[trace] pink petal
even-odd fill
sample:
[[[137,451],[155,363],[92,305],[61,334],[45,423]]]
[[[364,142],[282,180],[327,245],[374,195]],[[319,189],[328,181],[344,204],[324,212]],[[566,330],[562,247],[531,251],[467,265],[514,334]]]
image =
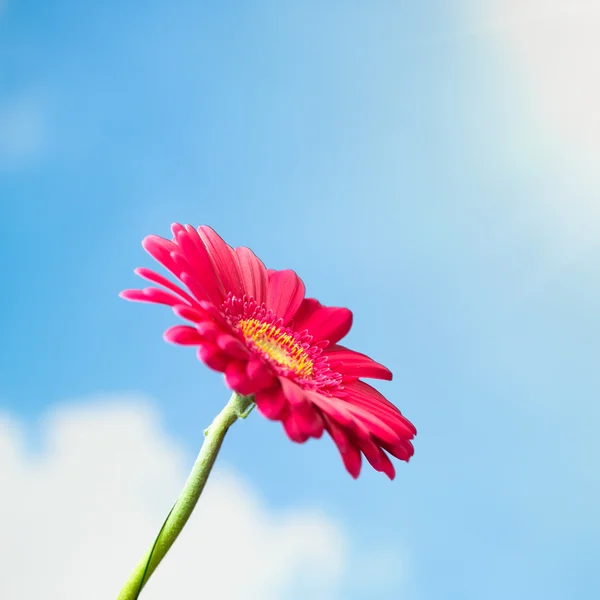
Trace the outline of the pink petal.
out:
[[[156,288],[145,288],[142,290],[125,290],[120,293],[119,296],[125,299],[132,301],[147,302],[167,305],[172,306],[178,305],[182,303],[182,299],[171,294],[163,290]]]
[[[203,301],[199,304],[207,313],[213,319],[218,323],[228,327],[227,322],[223,314],[218,307],[209,302]]]
[[[316,393],[311,395],[313,402],[326,414],[341,425],[357,433],[362,437],[368,437],[372,435],[387,443],[396,444],[404,437],[404,431],[398,432],[376,415],[361,407],[352,404],[341,399],[328,397]]]
[[[237,247],[234,251],[237,256],[244,287],[245,294],[255,300],[259,305],[266,301],[267,294],[268,278],[267,272],[264,265],[251,250],[245,247]]]
[[[184,256],[178,251],[171,252],[171,257],[176,268],[179,274],[178,277],[185,284],[195,297],[197,301],[210,300],[209,295],[202,282],[200,277],[195,273],[195,269],[188,262]]]
[[[355,417],[346,405],[338,399],[334,398],[330,398],[315,392],[311,392],[309,395],[312,401],[321,411],[324,414],[344,428],[350,430],[356,429]]]
[[[267,418],[273,420],[277,420],[284,419],[289,409],[287,400],[280,386],[277,386],[269,389],[258,391],[255,395],[255,402],[260,413]]]
[[[209,254],[218,276],[223,283],[226,293],[230,292],[236,297],[241,298],[244,292],[237,258],[232,248],[211,228],[207,226],[200,226],[198,229],[198,234]]]
[[[225,373],[225,378],[228,386],[239,394],[246,395],[254,394],[255,390],[252,384],[252,380],[248,376],[246,372],[245,363],[241,361],[232,361],[226,366]]]
[[[119,292],[119,297],[130,301],[141,302],[151,302],[144,293],[143,290],[137,289],[127,289]]]
[[[183,271],[180,274],[180,279],[186,286],[194,296],[201,305],[203,301],[204,302],[209,302],[212,306],[212,302],[209,299],[208,301],[209,295],[206,290],[197,278],[187,272]]]
[[[351,350],[343,346],[337,345],[331,345],[326,348],[324,355],[328,356],[331,369],[343,375],[345,382],[351,379],[357,379],[363,377],[392,380],[392,372],[384,366],[365,355]]]
[[[282,390],[288,400],[295,427],[300,432],[302,436],[320,438],[324,428],[324,420],[319,410],[317,410],[314,404],[310,402],[308,397],[302,389],[295,383],[283,377],[279,377]]]
[[[176,244],[156,235],[149,235],[144,238],[142,242],[143,248],[156,260],[177,277],[179,278],[180,273],[179,269],[174,262],[171,253],[174,252],[178,252],[178,248]]]
[[[204,341],[198,345],[198,358],[208,366],[214,370],[221,372],[223,372],[231,360],[226,353],[221,350],[215,345],[210,342]]]
[[[174,237],[175,238],[176,238],[178,233],[186,230],[184,226],[178,223],[173,223],[171,226],[171,230]]]
[[[397,427],[392,427],[392,423],[388,423],[378,416],[367,410],[352,404],[349,408],[356,419],[366,426],[371,435],[376,437],[383,442],[394,444],[400,440],[404,439],[406,434],[403,427],[399,432]]]
[[[331,420],[326,417],[326,428],[330,434],[340,453],[345,466],[352,477],[356,479],[360,473],[362,460],[360,451],[356,445],[351,441],[345,431]]]
[[[282,319],[284,326],[288,323],[297,311],[304,297],[305,289],[303,282],[293,270],[282,270],[280,271],[274,271],[269,273],[269,282],[267,294],[266,306]]]
[[[299,405],[306,402],[304,390],[298,385],[286,377],[280,375],[278,378],[282,390],[284,394],[290,403],[294,405]]]
[[[178,316],[182,318],[193,322],[197,324],[203,322],[207,319],[206,313],[200,307],[192,308],[186,305],[178,305],[173,307],[173,312]]]
[[[293,321],[294,330],[299,332],[307,329],[301,325],[309,318],[309,316],[317,310],[322,307],[321,303],[317,300],[313,298],[304,298],[294,316]]]
[[[202,342],[202,338],[198,333],[195,328],[188,326],[178,325],[170,328],[164,333],[164,339],[168,342],[183,345],[196,345]]]
[[[349,309],[340,307],[327,307],[323,306],[310,314],[303,322],[296,324],[297,330],[302,330],[307,329],[313,337],[313,341],[327,340],[332,343],[335,343],[344,337],[350,330],[352,323],[352,314]]]
[[[176,232],[175,236],[183,254],[188,264],[192,267],[189,274],[197,279],[197,282],[201,285],[205,292],[205,297],[214,304],[218,304],[223,301],[226,296],[226,292],[223,284],[218,277],[210,257],[207,249],[202,242],[197,231],[192,227],[187,225]]]
[[[370,439],[362,439],[358,441],[361,452],[366,456],[367,460],[376,471],[383,472],[392,480],[395,478],[395,469],[389,458],[381,448]]]
[[[212,321],[204,320],[196,324],[196,328],[199,334],[207,341],[214,342],[221,331],[221,329]]]
[[[134,271],[138,276],[163,286],[170,290],[172,292],[180,296],[192,305],[195,302],[193,298],[183,290],[166,278],[159,274],[149,269],[143,268],[136,268]]]
[[[324,419],[320,412],[310,403],[307,402],[292,409],[293,414],[298,425],[301,431],[309,437],[318,438],[322,436],[324,429]]]
[[[297,443],[303,443],[307,441],[310,437],[308,433],[302,430],[301,426],[296,417],[295,413],[293,411],[288,414],[286,418],[282,420],[283,427],[286,433],[291,440]]]
[[[411,442],[407,440],[403,440],[397,444],[393,445],[382,443],[382,447],[388,452],[395,457],[401,460],[408,462],[414,453],[414,447]]]
[[[249,351],[243,343],[238,339],[227,333],[219,333],[215,339],[217,346],[229,354],[232,358],[241,359],[247,359],[249,355]]]
[[[362,407],[367,410],[377,413],[382,418],[391,423],[394,423],[394,427],[399,428],[405,433],[406,437],[411,438],[416,435],[417,431],[413,424],[390,402],[376,389],[364,382],[360,381],[355,381],[344,385],[345,399],[349,402]]]
[[[270,387],[274,381],[274,375],[271,369],[259,358],[251,358],[246,365],[246,369],[248,376],[252,380],[256,390],[261,390]]]

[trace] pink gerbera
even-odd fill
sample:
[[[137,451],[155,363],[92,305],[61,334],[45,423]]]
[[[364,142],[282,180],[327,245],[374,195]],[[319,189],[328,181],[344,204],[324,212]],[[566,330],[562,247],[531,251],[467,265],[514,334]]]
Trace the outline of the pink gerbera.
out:
[[[289,439],[301,443],[312,437],[319,438],[325,429],[337,445],[347,470],[355,478],[360,474],[362,453],[374,468],[393,478],[396,472],[387,454],[408,462],[414,451],[410,440],[416,435],[416,428],[378,391],[359,379],[363,377],[391,380],[393,375],[387,368],[364,355],[337,344],[351,328],[352,314],[348,308],[326,307],[313,298],[305,298],[305,285],[293,270],[268,270],[252,251],[245,247],[231,248],[211,227],[174,224],[172,230],[174,237],[171,241],[152,235],[144,239],[143,248],[174,275],[187,289],[182,288],[156,272],[143,268],[135,269],[138,275],[162,287],[123,291],[121,297],[131,300],[170,305],[175,313],[192,324],[173,326],[164,333],[168,342],[198,347],[198,358],[213,369],[224,373],[227,385],[240,395],[252,395],[259,411],[267,418],[281,421]]]

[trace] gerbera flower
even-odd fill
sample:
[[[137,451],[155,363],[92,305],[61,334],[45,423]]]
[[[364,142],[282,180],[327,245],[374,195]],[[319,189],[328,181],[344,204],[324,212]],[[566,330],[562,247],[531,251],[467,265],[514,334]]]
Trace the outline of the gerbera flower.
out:
[[[192,325],[176,325],[165,332],[165,340],[176,344],[196,346],[199,359],[213,369],[224,373],[227,385],[240,395],[252,395],[259,412],[269,419],[281,421],[289,439],[300,443],[328,432],[339,450],[347,470],[355,479],[360,474],[362,454],[374,468],[393,478],[396,471],[387,453],[407,462],[414,452],[411,442],[417,431],[394,405],[361,378],[392,379],[392,373],[385,367],[363,354],[351,350],[337,343],[350,331],[353,313],[346,308],[322,306],[315,298],[305,298],[305,285],[293,270],[268,270],[252,251],[245,247],[231,248],[211,227],[174,224],[172,241],[153,235],[144,238],[143,248],[182,283],[183,288],[150,269],[140,268],[134,270],[138,275],[160,286],[122,292],[121,296],[129,300],[164,304]]]

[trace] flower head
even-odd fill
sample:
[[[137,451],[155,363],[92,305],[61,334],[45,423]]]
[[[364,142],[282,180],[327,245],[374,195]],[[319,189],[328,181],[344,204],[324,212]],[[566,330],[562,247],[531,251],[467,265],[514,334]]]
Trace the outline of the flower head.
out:
[[[129,300],[164,304],[192,325],[177,325],[165,331],[165,340],[176,344],[196,346],[199,359],[213,369],[224,373],[227,385],[238,394],[253,395],[258,411],[269,419],[281,421],[289,438],[297,443],[320,437],[326,430],[338,447],[347,470],[355,478],[359,475],[362,454],[374,468],[393,478],[396,472],[387,454],[408,462],[414,451],[411,441],[417,430],[386,398],[360,378],[393,379],[387,368],[364,355],[337,344],[351,328],[352,314],[347,308],[327,307],[312,298],[305,298],[305,285],[293,270],[268,270],[251,250],[245,247],[231,248],[211,227],[174,224],[172,241],[152,235],[143,240],[144,249],[182,283],[182,287],[153,271],[143,268],[135,269],[138,275],[160,286],[122,292],[121,296]]]

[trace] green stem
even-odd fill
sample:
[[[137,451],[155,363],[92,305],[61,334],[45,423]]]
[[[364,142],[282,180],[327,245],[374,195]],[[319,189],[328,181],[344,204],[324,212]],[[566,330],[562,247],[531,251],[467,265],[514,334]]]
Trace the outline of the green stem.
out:
[[[189,518],[203,490],[219,451],[226,433],[230,426],[239,418],[245,418],[253,406],[253,396],[241,396],[234,392],[228,403],[205,432],[205,438],[197,459],[181,493],[166,519],[154,543],[137,565],[118,595],[117,600],[137,600],[142,589],[150,577],[173,544]]]

